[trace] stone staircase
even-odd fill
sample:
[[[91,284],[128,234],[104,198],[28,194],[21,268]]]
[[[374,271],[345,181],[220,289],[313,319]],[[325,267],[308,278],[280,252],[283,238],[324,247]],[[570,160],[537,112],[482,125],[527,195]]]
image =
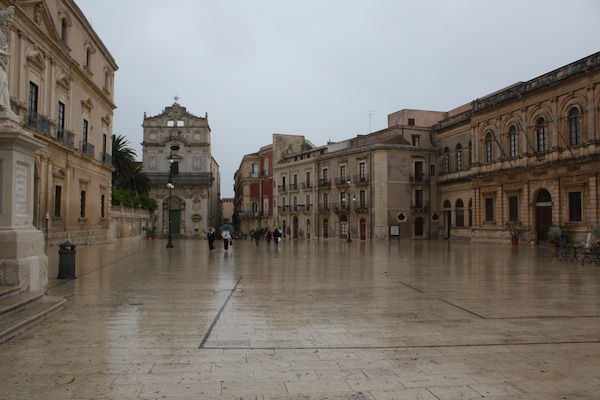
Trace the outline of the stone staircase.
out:
[[[60,297],[48,296],[41,292],[21,292],[19,286],[0,286],[0,343],[6,341],[47,318],[53,314],[61,310],[66,300]]]

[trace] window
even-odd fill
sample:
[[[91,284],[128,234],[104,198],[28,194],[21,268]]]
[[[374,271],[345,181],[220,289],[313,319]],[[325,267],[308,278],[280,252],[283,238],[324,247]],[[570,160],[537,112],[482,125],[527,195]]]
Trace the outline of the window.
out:
[[[456,203],[456,226],[459,227],[464,227],[464,204],[463,202],[460,198]]]
[[[322,173],[323,181],[327,182],[329,180],[328,173],[328,169],[326,168],[325,167],[322,171]]]
[[[55,186],[54,207],[54,217],[59,218],[57,217],[61,217],[61,204],[62,198],[61,200],[62,194],[62,187],[60,186]]]
[[[420,136],[418,135],[413,135],[412,138],[412,145],[416,147],[419,147],[420,145]]]
[[[312,187],[311,180],[311,173],[312,172],[308,171],[306,173],[306,188],[310,188]]]
[[[297,196],[294,196],[293,199],[293,211],[298,211],[298,200]]]
[[[341,182],[345,182],[346,180],[346,166],[340,166],[340,180]]]
[[[362,182],[366,181],[366,163],[364,162],[360,162],[359,165],[359,178]]]
[[[473,148],[472,143],[473,142],[469,141],[468,146],[468,160],[469,166],[473,164]]]
[[[264,171],[264,175],[267,176],[270,174],[270,169],[269,160],[268,158],[264,158],[263,161]]]
[[[91,58],[91,49],[88,47],[86,47],[85,52],[85,66],[88,67],[90,66]]]
[[[269,214],[269,199],[263,199],[263,215],[268,216]]]
[[[39,90],[38,86],[34,83],[30,81],[29,88],[29,111],[37,114],[38,110],[38,96]]]
[[[251,165],[251,177],[254,178],[258,177],[258,168],[257,164],[253,163]]]
[[[346,209],[346,192],[341,192],[340,195],[341,209]]]
[[[517,143],[517,130],[515,125],[511,125],[509,128],[509,157],[516,157],[518,156]]]
[[[431,164],[430,167],[430,176],[435,176],[435,164]]]
[[[485,201],[485,221],[488,222],[493,222],[494,220],[494,199],[492,198],[486,198]]]
[[[469,200],[468,209],[469,227],[472,227],[473,221],[472,214],[473,210],[472,205],[472,200]]]
[[[417,182],[422,182],[423,178],[423,162],[421,161],[415,161],[414,164],[414,181]]]
[[[107,149],[107,134],[105,133],[103,133],[102,149],[102,153],[105,154]]]
[[[538,152],[547,152],[547,131],[545,119],[543,117],[539,117],[536,123],[536,132]]]
[[[451,172],[450,171],[450,159],[449,150],[446,146],[446,148],[444,148],[443,163],[443,169],[445,173]]]
[[[101,196],[100,212],[100,216],[101,218],[105,218],[105,196],[103,193]]]
[[[365,190],[361,190],[359,193],[359,203],[360,209],[365,209],[366,207],[366,192]]]
[[[172,175],[178,175],[179,171],[179,162],[177,161],[173,161],[170,166],[170,171]]]
[[[462,171],[463,169],[463,162],[462,151],[462,147],[459,143],[456,147],[456,159],[457,163],[456,170],[458,171]]]
[[[581,119],[579,110],[574,106],[569,112],[569,144],[572,146],[581,144],[581,133],[580,131]]]
[[[311,195],[306,195],[305,198],[305,202],[306,210],[310,210],[311,204]]]
[[[84,146],[87,144],[88,140],[88,121],[85,119],[83,119],[82,134],[82,142]]]
[[[258,216],[258,204],[255,202],[253,202],[251,206],[252,212],[252,216]]]
[[[418,208],[423,208],[423,194],[422,190],[415,190],[415,207]]]
[[[326,211],[329,208],[328,195],[329,194],[325,193],[323,195],[323,206]]]
[[[85,218],[86,214],[85,212],[86,206],[86,191],[81,191],[80,194],[80,218]]]
[[[61,132],[64,130],[65,124],[65,104],[59,101],[58,104],[58,112],[57,123],[58,127]]]
[[[415,124],[415,119],[413,118],[408,118],[408,125],[410,126],[414,126]]]
[[[486,135],[485,140],[485,161],[488,162],[492,162],[493,160],[493,143],[492,145],[493,136],[492,132],[488,132]]]
[[[64,42],[66,42],[67,38],[67,33],[68,23],[66,18],[62,18],[61,21],[61,40]]]
[[[581,192],[569,192],[569,221],[582,221],[582,196]]]
[[[509,199],[509,221],[516,222],[518,221],[518,215],[519,217],[518,208],[518,197],[516,196],[509,196],[508,201]]]

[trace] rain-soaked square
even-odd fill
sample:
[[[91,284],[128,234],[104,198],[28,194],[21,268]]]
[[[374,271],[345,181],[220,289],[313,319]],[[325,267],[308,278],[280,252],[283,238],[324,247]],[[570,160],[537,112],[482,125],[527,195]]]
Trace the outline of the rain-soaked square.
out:
[[[328,240],[296,241],[287,239],[280,245],[238,240],[225,252],[221,242],[210,252],[206,240],[176,240],[172,249],[165,248],[166,240],[134,241],[105,245],[76,247],[76,279],[56,279],[58,260],[57,247],[47,248],[50,265],[48,294],[68,299],[62,311],[0,346],[0,398],[5,399],[372,399],[597,399],[600,385],[600,269],[597,265],[558,260],[548,247],[434,240],[373,243]]]

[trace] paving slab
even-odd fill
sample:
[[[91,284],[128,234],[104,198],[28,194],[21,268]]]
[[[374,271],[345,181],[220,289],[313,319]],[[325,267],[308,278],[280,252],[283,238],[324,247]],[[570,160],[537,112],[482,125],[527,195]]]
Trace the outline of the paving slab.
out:
[[[203,240],[174,240],[174,248],[167,249],[165,240],[134,240],[104,245],[76,246],[76,279],[58,279],[58,247],[47,247],[50,277],[48,294],[67,299],[63,311],[0,346],[0,399],[277,399],[281,400],[388,399],[459,399],[463,398],[518,399],[593,399],[600,390],[600,267],[554,259],[547,248],[525,245],[517,246],[456,241],[347,242],[335,240],[298,241],[286,238],[280,246],[238,240],[227,252],[220,245],[212,252]]]

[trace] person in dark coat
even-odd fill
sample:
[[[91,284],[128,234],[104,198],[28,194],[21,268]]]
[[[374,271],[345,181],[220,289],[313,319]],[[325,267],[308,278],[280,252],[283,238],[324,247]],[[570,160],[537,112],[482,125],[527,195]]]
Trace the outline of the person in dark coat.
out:
[[[208,230],[207,236],[209,245],[209,250],[211,251],[215,249],[214,243],[216,239],[216,230],[212,227],[211,226]]]
[[[261,230],[258,229],[254,231],[253,236],[254,239],[257,247],[259,244],[260,239],[262,235],[262,234]]]
[[[281,238],[281,230],[278,228],[276,228],[273,233],[273,236],[275,244],[278,245]]]

